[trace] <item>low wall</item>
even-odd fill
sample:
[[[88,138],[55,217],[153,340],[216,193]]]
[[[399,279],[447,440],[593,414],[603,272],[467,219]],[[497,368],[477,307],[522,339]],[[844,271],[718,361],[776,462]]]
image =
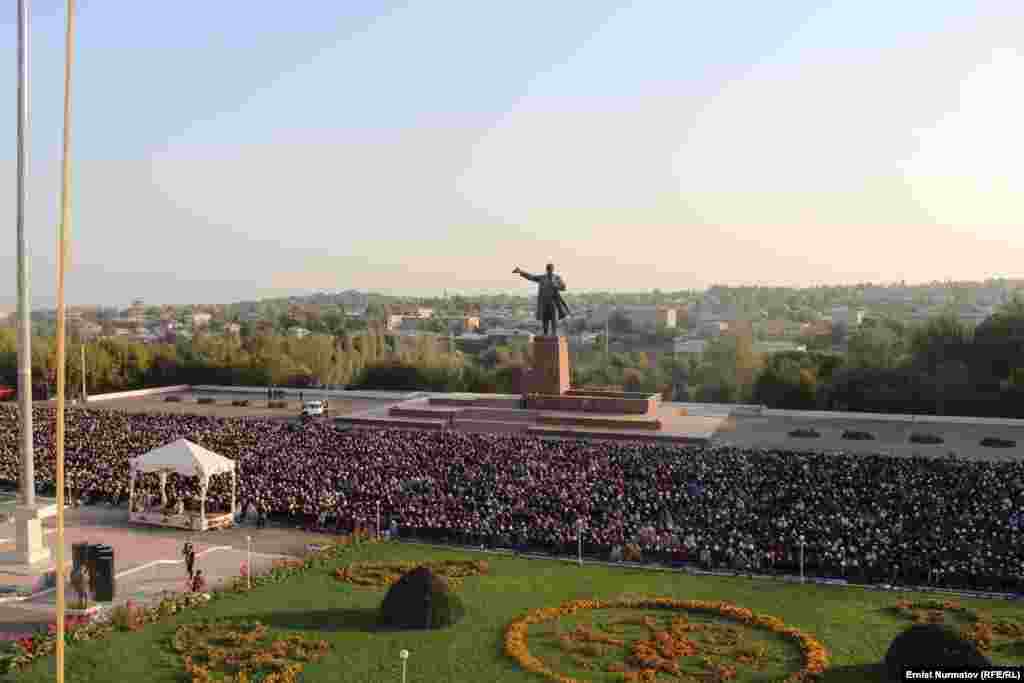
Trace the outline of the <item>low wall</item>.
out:
[[[175,385],[173,386],[161,387],[146,389],[101,394],[89,396],[87,400],[88,403],[99,401],[116,399],[140,397],[152,395],[157,395],[165,393],[174,393],[190,390],[190,385]]]
[[[651,398],[652,394],[643,392],[634,392],[616,391],[589,389],[585,386],[568,390],[564,395],[571,396],[589,396],[607,398],[622,398],[645,399]]]
[[[322,397],[335,398],[367,399],[384,400],[405,400],[417,396],[420,392],[396,392],[364,390],[351,390],[337,389],[327,390],[304,388],[276,387],[274,388],[296,398],[301,391],[311,401]],[[193,385],[190,390],[197,392],[228,394],[261,395],[266,396],[267,387],[224,386],[210,385]]]

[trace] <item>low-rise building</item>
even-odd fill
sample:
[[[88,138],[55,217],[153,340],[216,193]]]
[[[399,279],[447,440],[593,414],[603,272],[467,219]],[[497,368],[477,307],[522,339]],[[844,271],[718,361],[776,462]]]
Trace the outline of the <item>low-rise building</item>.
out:
[[[195,328],[202,327],[208,325],[212,317],[211,314],[203,312],[196,312],[189,315],[188,319],[192,327]]]
[[[288,333],[291,337],[299,339],[305,338],[307,336],[312,333],[308,329],[301,327],[293,327],[288,329]]]
[[[785,341],[763,341],[753,343],[753,351],[756,353],[770,354],[788,352],[806,352],[806,345]]]

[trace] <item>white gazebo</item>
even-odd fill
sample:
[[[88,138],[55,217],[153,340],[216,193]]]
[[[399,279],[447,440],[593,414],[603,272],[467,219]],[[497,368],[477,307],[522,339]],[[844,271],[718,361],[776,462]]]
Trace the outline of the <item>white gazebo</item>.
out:
[[[236,505],[237,478],[235,461],[208,450],[185,439],[180,439],[130,460],[129,505],[129,520],[153,525],[204,531],[209,529],[225,527],[233,525]],[[166,481],[168,472],[174,472],[180,475],[198,477],[200,481],[200,508],[198,513],[184,509],[182,501],[176,510],[167,509]],[[211,476],[229,472],[232,478],[231,499],[231,511],[210,515],[206,514],[206,497]],[[161,497],[159,507],[154,500],[134,500],[135,481],[138,473],[157,472],[160,478]]]

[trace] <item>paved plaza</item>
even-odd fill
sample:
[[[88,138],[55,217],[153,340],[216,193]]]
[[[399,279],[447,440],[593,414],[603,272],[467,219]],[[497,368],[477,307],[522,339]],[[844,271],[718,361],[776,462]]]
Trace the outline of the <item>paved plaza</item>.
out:
[[[293,528],[269,525],[257,530],[252,519],[237,528],[201,533],[128,524],[126,509],[101,505],[68,510],[65,514],[65,559],[71,561],[71,544],[84,541],[112,545],[115,555],[116,591],[114,604],[122,604],[129,599],[144,603],[157,599],[166,591],[180,592],[185,589],[187,575],[181,551],[184,540],[192,539],[197,554],[196,569],[202,569],[209,585],[216,585],[238,575],[247,556],[246,536],[252,536],[252,564],[256,573],[269,568],[276,559],[301,556],[309,544],[325,543],[330,537]],[[27,599],[0,595],[0,632],[27,632],[54,621],[56,592],[52,589]],[[44,522],[44,538],[55,557],[56,520],[52,517]],[[14,528],[12,523],[0,524],[0,542],[9,545],[1,550],[13,550]],[[4,574],[0,567],[0,583],[8,586],[26,582],[24,577]],[[66,591],[67,601],[75,597],[69,586]]]

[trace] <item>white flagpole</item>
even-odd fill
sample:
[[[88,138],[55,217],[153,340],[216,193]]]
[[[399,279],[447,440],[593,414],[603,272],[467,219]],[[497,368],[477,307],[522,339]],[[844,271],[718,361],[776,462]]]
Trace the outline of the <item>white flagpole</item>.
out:
[[[25,212],[27,157],[26,146],[29,122],[28,92],[29,82],[28,53],[29,29],[29,10],[26,0],[18,0],[18,45],[17,186],[16,209],[17,254],[18,338],[17,353],[20,418],[21,468],[21,504],[25,506],[35,506],[34,473],[33,418],[32,411],[31,309],[29,283],[29,264],[25,226]]]

